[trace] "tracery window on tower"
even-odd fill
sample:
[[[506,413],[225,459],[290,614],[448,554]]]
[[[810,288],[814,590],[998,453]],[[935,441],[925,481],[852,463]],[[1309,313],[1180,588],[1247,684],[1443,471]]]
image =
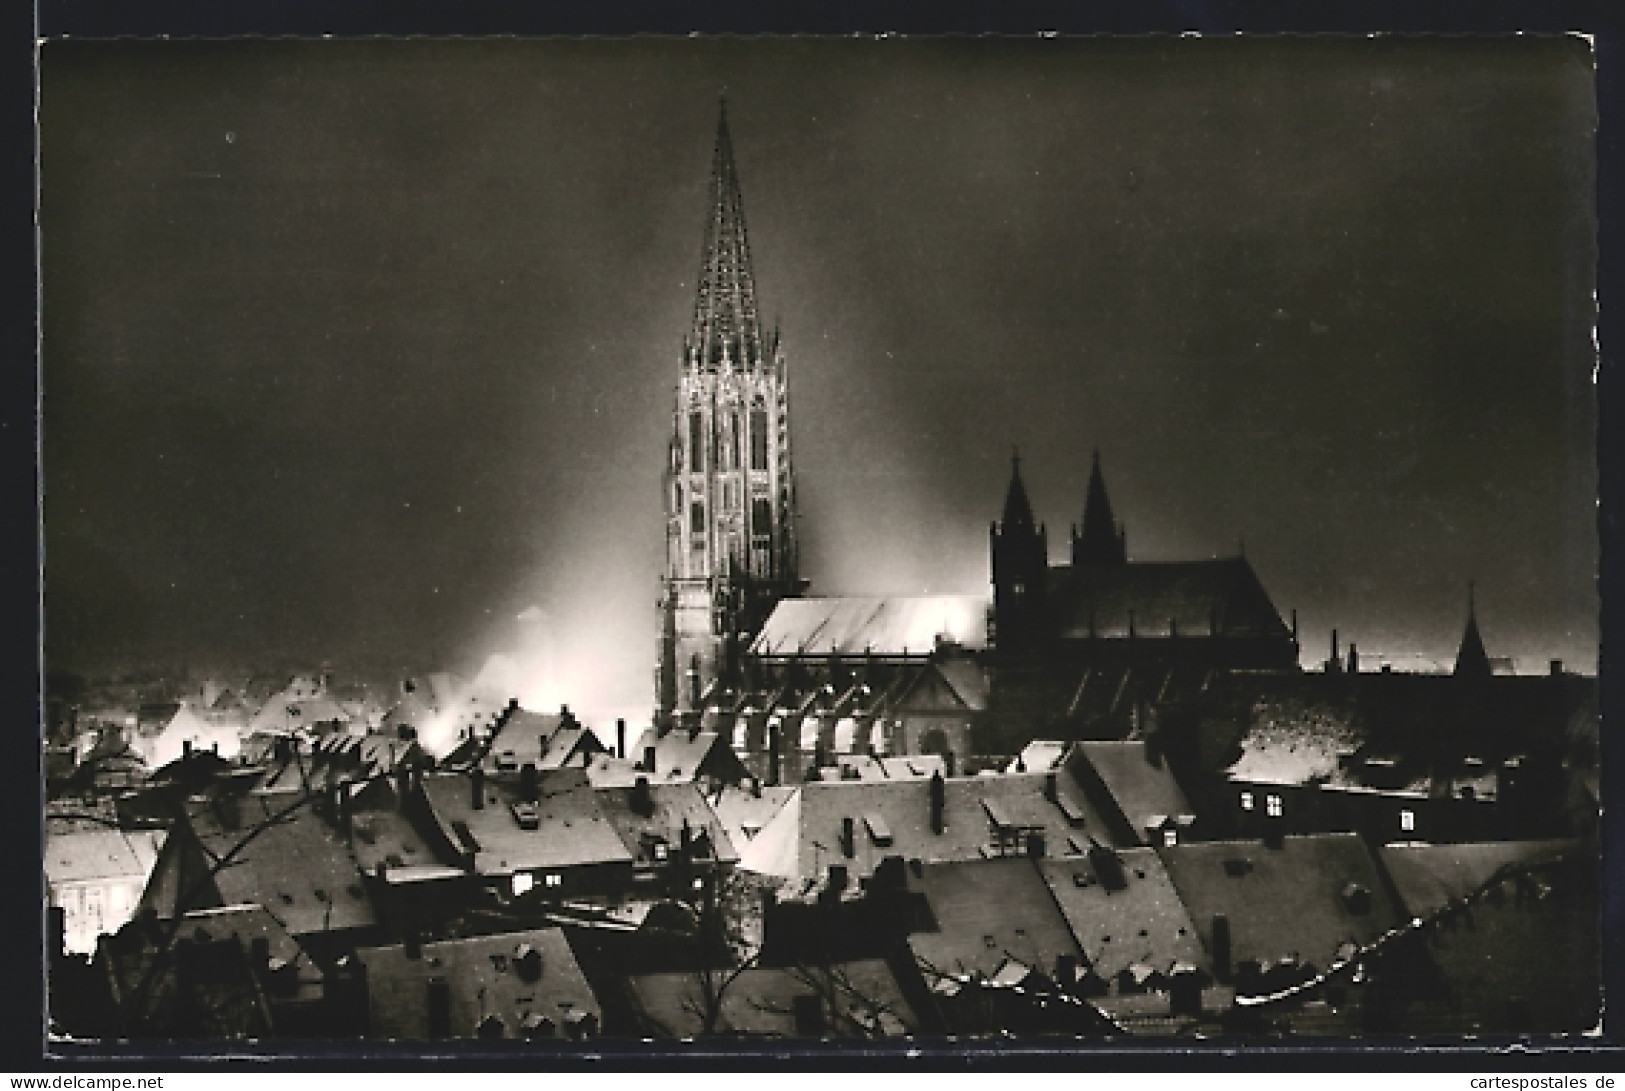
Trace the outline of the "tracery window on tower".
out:
[[[702,415],[698,412],[691,412],[689,416],[689,468],[691,472],[702,472],[704,468],[703,458],[704,434]]]
[[[768,469],[767,415],[764,408],[757,406],[752,408],[750,417],[751,469],[761,471]]]
[[[697,537],[704,534],[706,529],[705,510],[703,503],[695,501],[690,504],[690,534],[696,536],[696,546],[700,545],[702,541]]]

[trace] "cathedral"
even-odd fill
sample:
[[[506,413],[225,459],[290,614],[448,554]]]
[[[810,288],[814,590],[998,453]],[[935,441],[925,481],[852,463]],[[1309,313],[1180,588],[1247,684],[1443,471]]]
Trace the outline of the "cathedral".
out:
[[[717,678],[735,668],[742,651],[780,598],[800,593],[789,438],[786,360],[776,331],[765,332],[759,313],[741,196],[724,101],[718,123],[710,186],[710,204],[691,326],[683,343],[664,486],[667,552],[661,600],[662,625],[657,683],[657,722],[669,726],[680,714],[693,711]]]

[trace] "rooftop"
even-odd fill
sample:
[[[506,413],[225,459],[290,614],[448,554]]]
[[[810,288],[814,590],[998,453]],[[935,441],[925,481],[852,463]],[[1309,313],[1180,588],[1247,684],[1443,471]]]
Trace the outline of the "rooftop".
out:
[[[797,1037],[809,1032],[796,1021],[798,997],[818,997],[825,1037],[852,1039],[900,1036],[919,1031],[919,1022],[887,964],[881,959],[842,962],[827,967],[789,968],[754,968],[744,971],[723,995],[719,1030],[758,1037]],[[695,974],[666,973],[633,976],[630,982],[652,1032],[675,1038],[695,1038],[705,1029],[699,1016],[699,982]]]
[[[1526,867],[1555,859],[1575,849],[1577,843],[1568,841],[1507,841],[1451,844],[1397,844],[1385,846],[1379,850],[1382,862],[1393,881],[1405,912],[1414,917],[1426,917],[1454,901],[1458,901],[1477,891],[1504,870]]]
[[[751,648],[759,656],[786,656],[873,655],[883,657],[922,656],[931,654],[942,639],[976,650],[987,646],[986,621],[988,602],[984,596],[931,595],[925,596],[789,598],[778,602]]]
[[[1077,958],[1084,954],[1034,861],[1023,858],[924,864],[918,876],[938,927],[936,931],[917,932],[909,936],[910,947],[930,982],[935,974],[992,976],[1013,964],[1051,976],[1061,955]]]
[[[500,1024],[500,1037],[566,1037],[584,1024],[596,1035],[602,1012],[561,929],[549,928],[422,944],[420,957],[411,958],[403,945],[360,950],[357,954],[366,969],[370,1037],[408,1040],[432,1037],[428,1013],[431,980],[444,981],[448,1003],[447,1037],[468,1039],[479,1037],[485,1020],[488,1035]]]
[[[1270,848],[1257,841],[1224,841],[1182,844],[1157,850],[1207,949],[1211,950],[1213,916],[1223,913],[1229,921],[1233,965],[1249,959],[1272,964],[1289,955],[1325,970],[1345,943],[1367,944],[1399,923],[1399,910],[1390,900],[1374,859],[1356,833],[1335,833],[1285,837],[1280,848]]]
[[[855,877],[871,874],[881,859],[895,855],[929,862],[982,859],[999,854],[999,830],[1006,831],[1005,852],[1024,852],[1027,831],[1041,832],[1049,856],[1077,855],[1087,851],[1090,836],[1104,842],[1110,840],[1110,830],[1066,771],[946,778],[942,782],[944,829],[939,835],[931,830],[931,778],[918,777],[898,780],[848,780],[805,782],[751,842],[740,847],[742,868],[802,880],[818,879],[829,864],[845,864]],[[846,818],[854,822],[850,856],[841,842]],[[1047,777],[1055,776],[1055,801],[1046,798]]]
[[[1120,889],[1108,888],[1088,858],[1040,861],[1039,870],[1075,938],[1097,973],[1108,982],[1133,964],[1146,964],[1165,976],[1177,961],[1203,967],[1208,962],[1196,928],[1158,854],[1152,848],[1132,848],[1118,852],[1124,884]]]
[[[538,773],[538,796],[535,806],[536,829],[524,829],[512,806],[521,801],[516,785],[483,778],[483,807],[473,807],[473,778],[460,773],[422,776],[422,790],[447,845],[461,845],[474,856],[474,870],[483,875],[503,875],[525,870],[569,867],[603,863],[630,863],[632,857],[611,823],[606,818],[582,769],[561,769]],[[468,838],[458,833],[458,827],[467,830]]]

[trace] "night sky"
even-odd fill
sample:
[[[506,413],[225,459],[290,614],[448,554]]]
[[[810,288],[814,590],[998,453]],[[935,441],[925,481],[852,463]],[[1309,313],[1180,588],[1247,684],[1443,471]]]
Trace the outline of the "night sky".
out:
[[[719,91],[726,90],[763,315],[783,328],[805,568],[816,592],[979,592],[987,587],[987,523],[1000,511],[1013,446],[1058,562],[1082,509],[1091,449],[1098,447],[1132,559],[1189,559],[1245,551],[1283,612],[1299,610],[1307,662],[1322,658],[1331,626],[1367,653],[1451,655],[1473,578],[1489,653],[1594,668],[1597,627],[1592,305],[1595,254],[1592,63],[1583,40],[1160,39],[1104,40],[709,40],[48,43],[42,54],[44,453],[48,665],[85,670],[181,662],[195,670],[330,659],[339,670],[471,669],[513,641],[517,612],[538,604],[554,625],[558,693],[584,709],[651,702],[663,536],[660,484],[683,334],[693,305]]]

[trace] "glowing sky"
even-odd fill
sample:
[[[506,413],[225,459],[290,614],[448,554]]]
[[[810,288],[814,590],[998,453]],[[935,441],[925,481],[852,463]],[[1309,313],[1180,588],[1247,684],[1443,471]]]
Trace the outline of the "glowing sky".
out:
[[[1591,60],[1583,41],[1523,40],[577,41],[51,43],[44,49],[42,118],[48,659],[83,670],[136,661],[222,665],[327,658],[359,669],[475,668],[519,639],[514,615],[534,603],[546,611],[559,690],[582,706],[646,704],[653,696],[664,442],[700,249],[718,92],[725,86],[764,316],[781,324],[788,355],[805,572],[818,592],[980,592],[986,585],[986,522],[999,513],[1013,444],[1058,561],[1097,445],[1132,557],[1163,560],[1245,550],[1283,611],[1298,609],[1310,657],[1334,625],[1365,650],[1450,652],[1473,577],[1489,652],[1594,666],[1596,633],[1591,307],[1594,253]]]

